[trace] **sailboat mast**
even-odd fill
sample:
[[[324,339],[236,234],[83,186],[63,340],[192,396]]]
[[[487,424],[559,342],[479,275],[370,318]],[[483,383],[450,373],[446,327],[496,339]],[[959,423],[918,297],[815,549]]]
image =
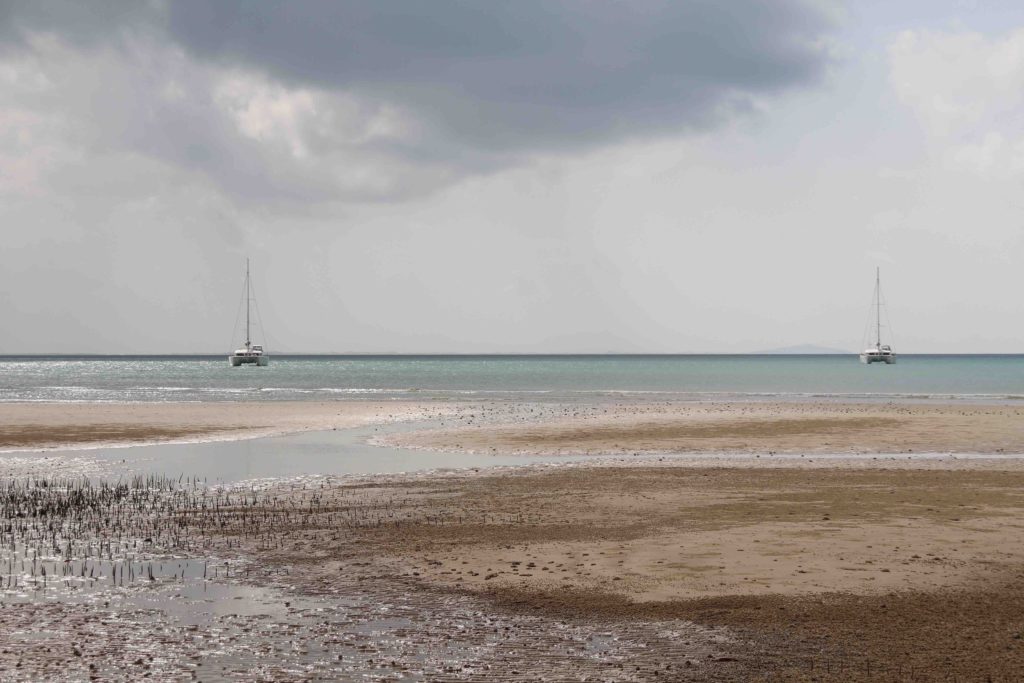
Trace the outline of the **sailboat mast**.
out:
[[[880,338],[880,272],[880,267],[876,267],[876,349],[880,349],[881,345]]]
[[[250,272],[249,259],[247,256],[246,281],[246,340],[245,345],[248,350],[251,346],[250,325],[250,304],[251,300],[250,283]]]

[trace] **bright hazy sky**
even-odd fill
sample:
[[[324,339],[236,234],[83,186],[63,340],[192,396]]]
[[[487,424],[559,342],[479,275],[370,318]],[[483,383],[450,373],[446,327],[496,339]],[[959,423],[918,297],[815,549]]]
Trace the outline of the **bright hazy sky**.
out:
[[[380,0],[328,2],[0,0],[0,353],[228,351],[248,255],[252,259],[257,297],[270,349],[282,351],[479,352],[739,352],[808,343],[856,351],[863,341],[876,267],[880,265],[897,352],[1021,352],[1024,346],[1024,8],[1016,1],[922,0],[914,2],[550,0]]]

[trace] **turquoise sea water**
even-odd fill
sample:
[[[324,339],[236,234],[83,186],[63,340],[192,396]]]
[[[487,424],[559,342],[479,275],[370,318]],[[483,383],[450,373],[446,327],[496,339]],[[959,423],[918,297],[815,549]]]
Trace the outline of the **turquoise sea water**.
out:
[[[224,356],[102,357],[0,357],[0,401],[213,401],[437,398],[442,399],[497,397],[533,400],[585,400],[620,397],[696,400],[750,398],[886,398],[1024,400],[1024,355],[902,355],[896,365],[862,365],[855,356],[661,355],[609,356],[275,356],[268,367],[230,367]]]

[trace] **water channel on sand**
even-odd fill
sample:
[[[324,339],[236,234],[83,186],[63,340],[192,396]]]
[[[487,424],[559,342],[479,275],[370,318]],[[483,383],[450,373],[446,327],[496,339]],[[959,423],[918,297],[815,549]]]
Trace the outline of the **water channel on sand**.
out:
[[[215,530],[181,540],[178,525],[164,521],[182,509],[206,511],[249,504],[244,490],[275,491],[276,483],[295,488],[437,469],[495,467],[537,463],[539,458],[411,451],[367,445],[379,427],[237,441],[1,454],[0,465],[8,481],[2,500],[6,527],[0,554],[0,620],[8,638],[0,652],[4,680],[136,680],[143,677],[167,680],[402,680],[547,679],[593,675],[605,680],[643,680],[662,665],[654,652],[677,651],[676,661],[692,661],[697,672],[727,635],[690,624],[629,624],[595,630],[590,623],[492,611],[474,596],[424,590],[413,583],[343,570],[332,576],[302,566],[302,557],[261,564],[240,541],[212,542]],[[572,461],[581,457],[558,457],[542,461]]]
[[[0,471],[7,476],[86,477],[97,480],[114,481],[140,475],[196,479],[209,485],[236,485],[250,482],[318,475],[332,476],[398,474],[443,469],[463,469],[525,465],[540,462],[537,456],[482,456],[470,453],[413,450],[371,445],[366,440],[384,431],[412,429],[415,425],[405,424],[330,431],[315,431],[265,438],[121,447],[107,447],[62,451],[16,451],[0,454]],[[584,459],[588,456],[545,456],[542,462],[567,462]]]

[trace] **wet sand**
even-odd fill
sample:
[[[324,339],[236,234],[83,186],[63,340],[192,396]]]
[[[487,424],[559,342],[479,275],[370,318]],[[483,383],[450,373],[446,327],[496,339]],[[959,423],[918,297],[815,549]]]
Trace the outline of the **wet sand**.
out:
[[[538,416],[503,416],[500,405],[457,417],[456,424],[390,437],[389,443],[408,447],[445,450],[466,450],[482,453],[602,454],[629,453],[761,453],[808,454],[877,453],[1024,453],[1024,407],[1008,405],[906,403],[841,403],[817,402],[683,403],[616,403],[585,407],[567,407]]]
[[[738,453],[784,454],[911,453],[1024,453],[1024,408],[1009,405],[880,403],[657,403],[535,404],[506,401],[478,403],[388,401],[268,402],[238,403],[0,403],[0,450],[55,448],[262,437],[304,431],[338,429],[405,420],[436,418],[436,427],[388,436],[380,441],[400,447],[509,454]]]
[[[460,472],[337,480],[317,477],[256,491],[223,492],[203,506],[192,500],[161,523],[161,506],[148,505],[139,530],[157,547],[212,554],[223,571],[231,559],[240,602],[209,608],[214,616],[180,621],[160,616],[161,606],[117,608],[102,602],[8,605],[0,617],[13,634],[0,657],[12,680],[79,680],[91,674],[110,680],[135,680],[146,673],[169,679],[186,678],[207,662],[206,674],[230,680],[305,680],[312,677],[471,681],[504,680],[710,681],[787,680],[850,681],[1013,680],[1022,669],[1024,471],[1013,461],[954,461],[959,470],[793,467],[768,470],[680,466],[676,464],[530,466],[500,473]],[[242,585],[273,588],[266,605],[248,607]],[[179,591],[165,579],[147,590],[145,574],[136,573],[134,595],[150,590]],[[140,548],[123,524],[119,543],[126,549]],[[53,577],[62,559],[47,561]]]
[[[752,469],[663,466],[594,468],[579,464],[496,475],[454,476],[359,489],[365,504],[356,504],[351,490],[344,509],[364,521],[350,528],[343,543],[300,540],[292,549],[311,558],[305,576],[327,577],[369,566],[373,575],[408,582],[422,590],[477,595],[498,610],[602,624],[692,622],[707,630],[727,628],[731,639],[722,664],[702,670],[726,680],[878,680],[946,680],[946,675],[1011,681],[1024,667],[1024,469],[1017,460],[959,462],[956,469],[861,469],[856,467]],[[663,661],[682,666],[666,649]]]
[[[350,428],[370,424],[427,418],[447,414],[450,409],[441,403],[346,401],[322,402],[268,402],[257,403],[0,403],[0,450],[47,449],[253,438],[307,431]]]
[[[298,403],[292,424],[268,407],[263,423],[231,421],[229,408],[200,409],[188,420],[153,417],[163,406],[141,408],[131,420],[116,421],[121,406],[81,412],[72,424],[224,427],[255,430],[314,424],[316,420],[386,420],[433,414],[437,427],[384,438],[421,447],[500,452],[604,454],[586,462],[505,469],[346,478],[316,477],[244,492],[232,501],[169,512],[162,537],[208,552],[235,555],[286,593],[315,601],[294,619],[323,676],[360,675],[400,678],[415,670],[423,680],[527,680],[589,677],[594,680],[845,681],[1017,680],[1024,663],[1024,472],[1022,410],[1013,406],[878,404],[689,404],[539,405],[498,403],[478,405],[361,404],[340,414]],[[184,631],[170,640],[176,662],[202,656],[203,632]],[[15,651],[29,674],[53,659],[27,641]],[[235,665],[239,680],[257,677],[244,655]],[[5,427],[33,423],[13,413],[0,411]],[[298,668],[274,673],[275,680],[302,680]],[[252,637],[241,632],[232,646],[248,653]],[[72,620],[80,613],[73,607],[45,607]],[[251,628],[265,630],[266,621],[253,616]],[[0,664],[14,666],[12,656],[0,654]],[[330,659],[345,646],[345,661]],[[26,621],[8,614],[11,627]],[[209,634],[224,633],[218,621]]]
[[[517,477],[489,477],[444,485],[445,494],[430,514],[446,521],[441,532],[417,530],[410,549],[405,536],[387,539],[406,564],[427,580],[476,589],[514,588],[532,590],[608,591],[638,604],[725,595],[796,595],[833,591],[877,594],[894,591],[942,589],[990,581],[996,568],[1024,562],[1024,472],[881,470],[749,470],[666,467],[581,469]],[[496,538],[491,520],[504,518],[505,539]]]

